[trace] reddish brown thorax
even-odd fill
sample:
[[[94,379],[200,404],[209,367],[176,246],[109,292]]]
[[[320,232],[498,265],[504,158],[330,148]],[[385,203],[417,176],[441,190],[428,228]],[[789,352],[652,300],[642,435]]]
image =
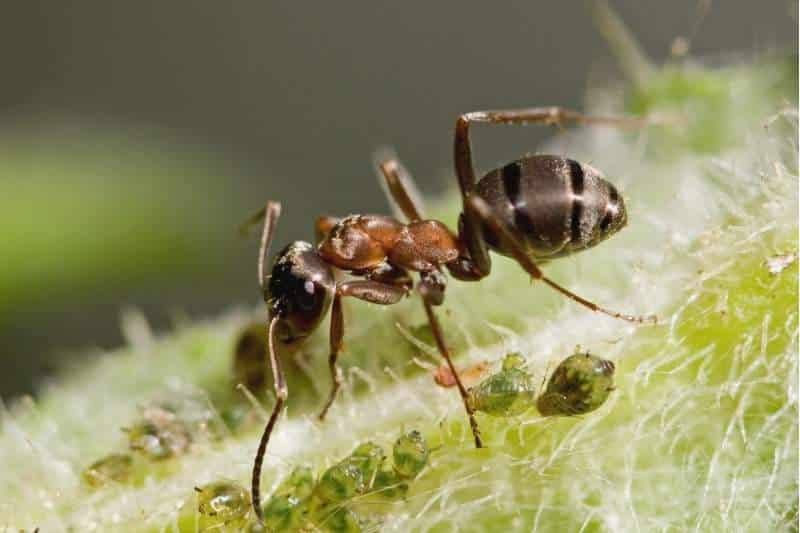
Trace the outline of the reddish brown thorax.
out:
[[[323,239],[318,246],[318,251],[325,261],[343,270],[358,271],[370,270],[387,262],[401,268],[421,272],[433,270],[458,258],[459,254],[458,239],[442,222],[431,220],[416,221],[406,225],[391,217],[380,215],[351,215],[338,222]]]

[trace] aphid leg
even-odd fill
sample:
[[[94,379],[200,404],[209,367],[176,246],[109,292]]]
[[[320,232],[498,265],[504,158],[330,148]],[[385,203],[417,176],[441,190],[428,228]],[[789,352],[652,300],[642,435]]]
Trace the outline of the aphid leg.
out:
[[[268,335],[269,354],[276,398],[276,402],[273,408],[271,415],[262,435],[256,455],[253,468],[251,486],[252,505],[259,521],[263,522],[263,513],[260,501],[260,479],[263,460],[270,437],[279,415],[288,396],[288,390],[280,363],[275,350],[275,330],[280,319],[277,315],[269,322]]]
[[[468,401],[468,393],[462,382],[456,369],[452,361],[449,350],[445,342],[443,333],[434,311],[433,306],[424,281],[419,284],[419,290],[422,297],[423,303],[432,332],[439,351],[445,360],[455,381],[457,387],[461,396],[470,424],[474,439],[475,444],[477,448],[482,448],[483,446],[479,427],[475,418],[473,410]]]
[[[414,198],[412,179],[410,175],[407,171],[396,158],[388,158],[378,163],[379,169],[384,177],[391,198],[407,219],[411,222],[422,220],[422,210]]]
[[[517,262],[536,280],[540,280],[565,296],[594,311],[603,313],[616,318],[630,322],[639,323],[650,322],[657,323],[656,317],[651,315],[646,317],[629,315],[610,310],[600,306],[572,292],[546,277],[534,262],[526,253],[523,247],[512,233],[499,218],[495,216],[490,207],[482,198],[476,195],[471,195],[466,200],[467,211],[475,214],[476,218],[488,226],[508,244],[509,248]]]
[[[336,217],[326,216],[322,216],[317,218],[314,225],[315,239],[315,243],[318,244],[325,238],[334,226],[338,223],[340,219]]]
[[[332,388],[328,399],[318,416],[320,420],[323,420],[336,397],[341,385],[342,378],[337,362],[344,334],[344,324],[341,303],[341,297],[352,297],[369,302],[382,305],[390,305],[399,302],[408,292],[407,288],[399,286],[390,285],[374,281],[367,280],[347,282],[338,285],[332,306],[331,315],[330,344],[329,366],[331,374]]]

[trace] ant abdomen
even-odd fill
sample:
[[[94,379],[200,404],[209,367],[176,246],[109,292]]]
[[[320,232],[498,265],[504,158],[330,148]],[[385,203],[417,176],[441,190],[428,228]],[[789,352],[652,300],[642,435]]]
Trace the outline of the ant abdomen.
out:
[[[615,187],[603,178],[602,174],[592,167],[573,160],[557,156],[540,155],[522,158],[490,172],[477,183],[476,191],[488,204],[505,225],[513,230],[532,257],[539,259],[557,258],[594,246],[626,226],[627,218],[624,202]],[[512,255],[489,227],[484,227],[484,235],[489,246],[496,251],[505,255]]]

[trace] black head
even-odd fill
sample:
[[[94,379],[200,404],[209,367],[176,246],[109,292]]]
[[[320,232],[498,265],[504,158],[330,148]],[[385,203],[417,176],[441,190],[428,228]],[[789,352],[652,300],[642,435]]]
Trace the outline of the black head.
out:
[[[277,256],[271,272],[264,297],[269,309],[270,316],[278,316],[285,327],[284,333],[289,341],[307,336],[318,326],[329,310],[335,289],[335,281],[329,265],[323,261],[311,244],[301,241],[295,241],[283,249]]]

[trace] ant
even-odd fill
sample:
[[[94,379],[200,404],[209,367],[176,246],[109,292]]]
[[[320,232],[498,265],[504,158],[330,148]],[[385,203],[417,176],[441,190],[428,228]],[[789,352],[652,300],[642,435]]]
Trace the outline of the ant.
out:
[[[460,281],[477,281],[491,274],[490,250],[514,258],[529,275],[589,309],[629,322],[642,323],[655,317],[639,317],[611,311],[572,292],[546,277],[536,264],[591,248],[620,231],[627,223],[626,207],[617,189],[592,167],[560,156],[538,155],[523,157],[476,179],[471,153],[470,126],[474,123],[521,125],[531,124],[560,125],[564,123],[597,124],[621,127],[642,124],[638,119],[588,116],[559,107],[473,112],[457,117],[454,148],[455,166],[463,204],[456,235],[440,221],[424,219],[408,189],[411,177],[395,158],[378,164],[390,194],[409,223],[385,215],[351,215],[345,218],[319,217],[315,223],[316,245],[297,240],[280,251],[268,276],[264,265],[281,208],[272,200],[244,224],[243,229],[264,220],[258,263],[258,278],[268,310],[268,349],[277,400],[259,443],[252,474],[252,502],[260,519],[260,474],[266,446],[289,393],[276,351],[276,342],[290,343],[308,337],[331,311],[329,365],[332,383],[331,393],[318,417],[322,420],[335,399],[342,380],[337,361],[344,334],[342,298],[351,297],[376,304],[393,305],[407,296],[415,285],[409,274],[416,271],[420,279],[416,283],[436,345],[452,373],[469,420],[476,447],[482,447],[482,439],[467,392],[455,368],[434,308],[443,303],[447,281],[443,268]],[[337,283],[333,269],[345,270],[357,279]]]

